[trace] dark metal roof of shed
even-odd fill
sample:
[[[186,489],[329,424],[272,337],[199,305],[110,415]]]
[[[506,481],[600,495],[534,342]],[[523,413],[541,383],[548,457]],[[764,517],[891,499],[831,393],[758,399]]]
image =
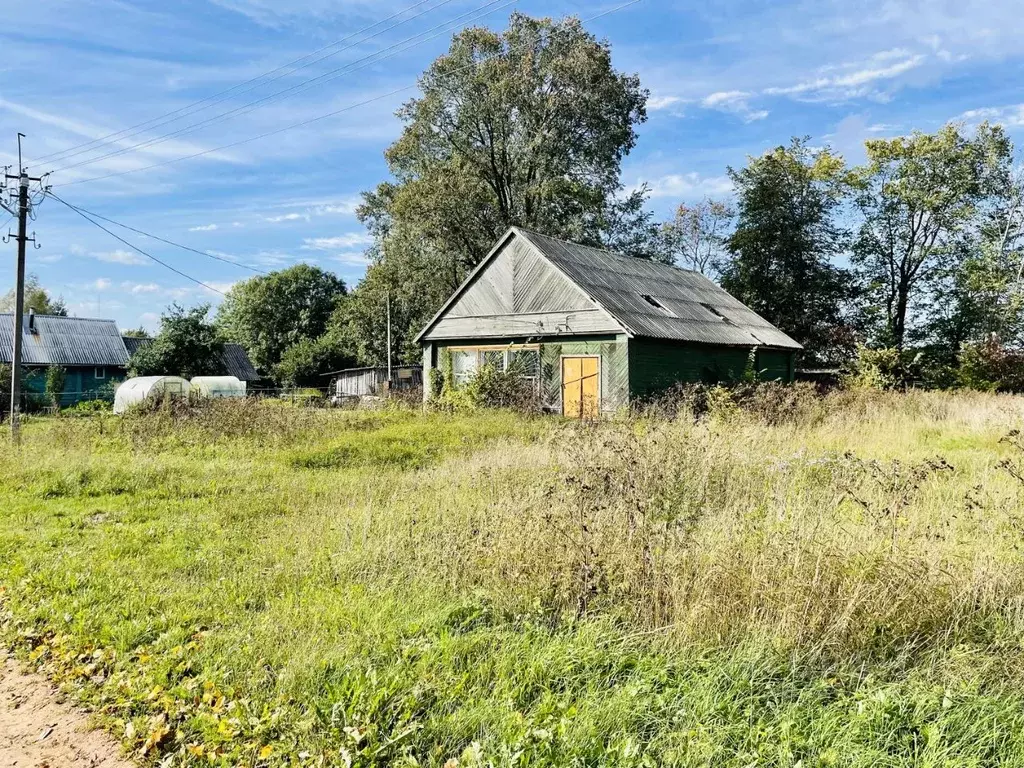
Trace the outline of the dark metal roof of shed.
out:
[[[514,228],[572,280],[634,336],[722,345],[759,346],[798,349],[802,346],[698,272],[568,242],[518,228]]]
[[[23,361],[25,365],[97,366],[126,366],[129,356],[114,320],[91,319],[37,314],[33,316],[25,315],[23,326]],[[11,363],[13,356],[14,326],[14,313],[2,313],[0,317],[0,363]],[[30,317],[35,331],[30,330]]]

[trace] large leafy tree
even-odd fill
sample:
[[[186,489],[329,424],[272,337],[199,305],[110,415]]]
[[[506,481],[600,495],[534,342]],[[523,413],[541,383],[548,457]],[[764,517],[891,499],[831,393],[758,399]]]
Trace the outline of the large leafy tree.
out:
[[[837,222],[838,213],[848,191],[850,179],[842,159],[827,149],[812,150],[803,139],[794,139],[789,146],[781,146],[750,160],[744,169],[728,171],[736,189],[738,215],[735,229],[728,241],[729,256],[723,264],[721,282],[724,288],[806,347],[805,354],[811,363],[837,362],[845,357],[852,343],[852,334],[844,312],[855,291],[851,275],[832,261],[845,247],[846,234]]]
[[[217,329],[208,321],[209,305],[204,305],[188,310],[174,304],[162,315],[160,332],[150,343],[139,348],[129,361],[129,369],[132,376],[165,375],[175,375],[190,378],[197,376],[222,374],[224,341]]]
[[[556,22],[515,13],[504,34],[478,27],[465,30],[454,37],[449,52],[435,61],[420,78],[421,96],[405,104],[398,113],[406,127],[385,155],[394,178],[367,199],[364,216],[385,215],[416,228],[435,245],[457,254],[463,267],[474,267],[509,225],[522,225],[553,235],[600,243],[624,204],[616,202],[622,160],[636,143],[635,125],[646,119],[646,94],[636,76],[621,74],[612,67],[610,47],[585,31],[578,19],[570,18]],[[387,201],[386,213],[375,208],[380,201]]]
[[[933,317],[942,311],[939,289],[951,281],[969,294],[978,279],[991,286],[992,269],[1006,256],[990,250],[987,256],[979,251],[979,240],[993,242],[993,237],[978,237],[978,224],[1003,198],[1010,182],[1012,147],[1001,126],[980,125],[971,137],[958,126],[950,124],[934,134],[915,133],[909,136],[867,141],[868,163],[859,170],[863,188],[856,201],[864,219],[854,249],[854,261],[868,287],[877,324],[875,332],[878,342],[900,348],[928,333]]]
[[[36,275],[30,273],[25,280],[24,308],[26,312],[30,309],[39,314],[63,316],[67,315],[66,305],[62,297],[52,297],[44,288]],[[16,294],[13,288],[0,298],[0,311],[7,312],[14,312],[16,303]]]
[[[659,254],[658,227],[643,209],[646,190],[622,195],[620,164],[637,140],[635,126],[646,119],[646,94],[637,77],[614,70],[609,46],[590,35],[577,19],[535,19],[516,13],[503,33],[475,27],[456,34],[447,53],[436,60],[420,78],[421,95],[399,109],[404,132],[385,154],[393,179],[366,193],[359,214],[375,237],[374,266],[338,319],[358,342],[360,358],[369,363],[384,359],[384,297],[392,295],[394,339],[402,358],[414,357],[412,337],[511,224],[553,235],[650,256]]]
[[[217,312],[217,324],[227,339],[241,344],[248,352],[254,363],[263,371],[270,372],[281,360],[285,350],[303,340],[316,339],[324,334],[332,314],[346,295],[346,285],[336,275],[311,265],[299,264],[290,268],[250,279],[234,286]]]

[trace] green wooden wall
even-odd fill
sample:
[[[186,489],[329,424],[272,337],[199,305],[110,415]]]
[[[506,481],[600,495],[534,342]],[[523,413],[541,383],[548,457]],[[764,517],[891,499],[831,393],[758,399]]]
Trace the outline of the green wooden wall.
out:
[[[91,367],[72,367],[66,368],[64,392],[61,398],[61,406],[69,406],[83,400],[110,399],[111,382],[114,388],[127,377],[124,368],[111,366]],[[45,395],[47,367],[31,367],[23,378],[23,388],[26,393],[40,397]],[[95,375],[98,371],[104,374],[104,378],[99,378]]]
[[[732,381],[741,378],[748,365],[749,348],[725,347],[648,339],[631,339],[628,346],[631,397],[645,397],[664,390],[679,382],[690,383],[698,382],[713,383]],[[763,380],[793,381],[794,353],[782,350],[759,350],[755,364],[758,370],[764,369]]]
[[[545,406],[556,412],[561,412],[562,403],[561,358],[565,355],[595,355],[601,357],[600,372],[601,410],[605,413],[612,413],[629,404],[629,377],[627,343],[626,337],[601,337],[552,340],[541,345],[542,391]]]
[[[654,395],[678,383],[713,383],[733,381],[742,377],[748,365],[749,348],[723,347],[647,339],[628,339],[624,336],[601,335],[597,336],[547,339],[539,342],[541,363],[541,394],[545,406],[552,411],[561,412],[561,358],[565,355],[596,355],[601,357],[601,379],[602,413],[612,413],[627,406],[631,399]],[[763,380],[793,381],[794,376],[794,352],[761,348],[757,353],[755,365]],[[495,339],[462,339],[451,342],[435,342],[425,345],[425,371],[438,364],[446,348],[494,345]],[[536,339],[507,339],[508,344],[538,343]]]

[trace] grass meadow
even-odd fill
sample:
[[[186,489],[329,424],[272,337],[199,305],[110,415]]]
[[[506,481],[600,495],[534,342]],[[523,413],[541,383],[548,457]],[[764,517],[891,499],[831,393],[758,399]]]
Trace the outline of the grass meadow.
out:
[[[65,687],[144,764],[250,766],[1024,766],[1024,441],[1024,399],[983,394],[838,392],[825,397],[770,388],[740,404],[720,393],[699,420],[683,405],[589,426],[495,411],[466,414],[319,411],[249,401],[135,415],[37,419],[27,424],[23,450],[0,457],[0,640]]]

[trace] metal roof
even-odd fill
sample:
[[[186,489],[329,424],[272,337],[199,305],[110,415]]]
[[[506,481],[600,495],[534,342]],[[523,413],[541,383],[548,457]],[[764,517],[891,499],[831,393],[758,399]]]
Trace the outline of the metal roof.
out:
[[[234,376],[242,381],[257,381],[262,378],[253,365],[243,347],[236,343],[225,343],[222,358],[228,374]]]
[[[365,366],[324,373],[320,376],[330,376],[348,374],[362,373],[368,371],[386,371],[388,366]],[[422,365],[418,364],[392,364],[392,370],[413,370],[422,369]]]
[[[525,238],[614,318],[633,336],[723,345],[754,346],[801,349],[799,344],[699,272],[563,241],[514,227],[515,232]]]
[[[422,340],[501,250],[511,237],[522,238],[579,288],[630,336],[683,341],[726,346],[761,346],[799,350],[801,345],[698,272],[557,239],[513,226],[499,240],[492,250],[417,336],[417,341]]]
[[[23,363],[27,365],[94,366],[126,366],[128,355],[116,324],[113,320],[81,318],[36,314],[24,316],[22,339]],[[0,317],[0,363],[11,363],[13,356],[14,326],[14,313],[2,313]]]
[[[243,347],[235,343],[225,343],[221,358],[226,375],[233,376],[241,381],[258,381],[262,378],[249,359]],[[151,343],[154,339],[146,337],[122,337],[129,355],[134,355],[137,350]]]

